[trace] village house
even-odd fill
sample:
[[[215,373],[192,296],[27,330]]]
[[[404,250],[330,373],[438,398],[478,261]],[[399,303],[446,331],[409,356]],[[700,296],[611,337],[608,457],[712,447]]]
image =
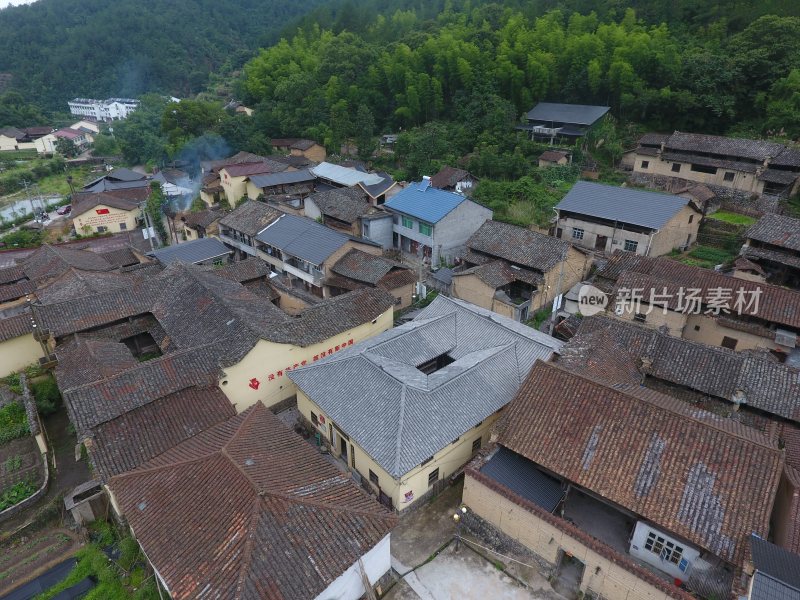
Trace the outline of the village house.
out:
[[[351,236],[363,238],[378,244],[384,249],[392,247],[393,215],[379,208],[370,202],[361,188],[357,186],[353,188],[336,188],[314,193],[305,200],[303,213],[306,217],[320,221],[326,226]]]
[[[215,237],[207,237],[200,239],[196,239],[183,243],[167,246],[153,251],[147,254],[165,266],[177,262],[188,264],[221,266],[228,263],[233,251]]]
[[[609,107],[600,106],[540,102],[526,114],[527,123],[523,125],[518,125],[517,129],[528,132],[529,139],[548,143],[552,145],[558,143],[575,144],[591,130],[609,111]]]
[[[774,284],[800,289],[800,219],[774,214],[766,214],[747,230],[745,243],[740,252],[740,256],[757,265],[763,270],[766,281]]]
[[[328,275],[325,280],[326,296],[336,296],[346,292],[364,287],[379,287],[385,290],[395,298],[395,305],[397,309],[404,309],[412,304],[417,276],[412,269],[394,261],[353,248],[342,257],[330,268]]]
[[[186,198],[188,202],[195,193],[194,183],[188,173],[180,169],[172,168],[160,170],[153,176],[151,180],[159,183],[163,193],[168,200]]]
[[[205,209],[200,211],[190,212],[180,217],[182,234],[188,242],[195,239],[200,239],[211,236],[215,236],[219,230],[219,222],[224,213],[209,209]]]
[[[432,187],[465,195],[470,195],[474,188],[478,184],[478,179],[465,170],[446,166],[430,178],[430,184]]]
[[[289,138],[283,139],[273,139],[270,141],[273,151],[294,156],[301,156],[317,163],[325,162],[326,152],[324,146],[312,140],[307,139]]]
[[[517,321],[527,321],[533,312],[552,302],[557,296],[581,280],[588,272],[591,261],[585,252],[573,246],[568,242],[520,227],[496,221],[488,220],[466,242],[466,250],[462,256],[463,265],[452,273],[452,295]]]
[[[114,233],[136,229],[143,218],[143,207],[150,193],[150,187],[140,187],[136,188],[94,193],[77,192],[73,195],[71,216],[76,233],[83,235],[109,232]]]
[[[774,439],[737,422],[721,423],[718,417],[666,395],[631,384],[607,382],[586,373],[538,362],[506,411],[497,446],[470,464],[466,471],[463,501],[475,514],[535,552],[555,569],[576,571],[578,590],[590,597],[601,596],[610,600],[693,598],[676,583],[704,598],[728,598],[746,591],[750,534],[768,535],[771,523],[777,528],[785,525],[776,500],[784,467],[784,455]]]
[[[369,173],[364,170],[352,167],[334,164],[327,162],[323,162],[310,169],[321,184],[336,188],[346,188],[355,187],[361,184],[368,186],[381,186],[386,185],[387,176],[375,173]],[[323,190],[324,187],[318,186],[318,189]]]
[[[8,127],[0,129],[0,152],[5,151],[34,150],[37,149],[37,140],[51,133],[53,128],[49,126],[38,126],[19,129],[14,127]]]
[[[247,187],[249,178],[255,175],[273,174],[295,169],[284,164],[268,159],[264,159],[259,162],[250,162],[224,165],[218,169],[220,184],[226,200],[230,208],[234,208],[243,197],[247,197]]]
[[[385,203],[385,201],[401,191],[403,186],[395,182],[389,174],[384,172],[377,172],[376,175],[382,178],[381,181],[374,183],[362,182],[358,183],[356,187],[361,189],[366,195],[369,202],[374,206],[379,206]]]
[[[44,355],[44,351],[34,336],[35,329],[30,313],[27,311],[0,318],[0,378],[5,377],[39,361]]]
[[[638,147],[626,157],[634,173],[673,180],[679,179],[758,195],[764,194],[787,197],[797,192],[800,175],[800,152],[775,142],[676,132],[672,134],[647,134],[640,139]]]
[[[114,510],[124,516],[158,578],[171,598],[178,600],[208,596],[234,600],[257,597],[304,598],[331,598],[353,600],[373,595],[389,582],[384,577],[391,569],[390,538],[396,518],[259,403],[245,412],[221,423],[147,462],[136,470],[114,477],[109,484]],[[231,524],[236,524],[237,531],[232,537]],[[165,542],[164,532],[171,532]]]
[[[747,600],[800,600],[800,555],[785,550],[753,534],[751,541],[752,562],[755,570],[750,580],[750,586],[748,590]]]
[[[147,433],[123,425],[141,413],[159,410],[155,402],[169,403],[176,395],[211,388],[220,390],[238,413],[260,401],[270,407],[293,402],[297,387],[286,377],[291,370],[333,354],[391,327],[394,299],[381,289],[364,288],[320,303],[293,316],[279,309],[267,296],[236,281],[241,272],[228,277],[217,276],[217,271],[177,262],[141,277],[128,279],[127,285],[89,294],[62,295],[34,303],[31,307],[40,337],[57,361],[55,375],[80,443],[86,444],[93,464],[105,464],[106,472],[122,472],[112,465],[124,464],[124,471],[150,459],[155,451],[164,451],[161,442],[137,440]],[[72,344],[77,337],[105,343],[93,354],[101,364],[90,369],[90,357],[80,344]],[[113,428],[129,432],[121,441],[101,436]],[[193,429],[175,422],[166,424],[183,432]],[[74,361],[86,361],[87,369],[70,368]]]
[[[253,200],[278,195],[289,195],[303,198],[314,191],[315,176],[307,169],[268,174],[248,176],[246,189],[248,197]]]
[[[393,232],[393,246],[406,254],[431,265],[438,265],[442,263],[453,263],[462,251],[467,241],[484,222],[492,219],[493,211],[459,194],[437,189],[431,186],[429,177],[424,177],[421,182],[413,183],[394,196],[384,204],[384,208],[394,215]]]
[[[256,256],[270,264],[275,272],[283,274],[288,283],[320,297],[326,297],[324,281],[332,266],[350,250],[356,248],[370,254],[381,255],[380,245],[340,233],[321,224],[314,220],[289,214],[284,214],[260,231],[255,237]]]
[[[665,258],[651,258],[616,252],[597,273],[596,285],[613,294],[608,308],[620,319],[645,323],[651,327],[665,327],[671,335],[711,345],[740,350],[763,348],[775,351],[780,355],[789,356],[795,353],[800,332],[800,292],[768,284],[727,276],[715,271],[688,265]]]
[[[358,480],[371,488],[385,505],[401,511],[438,492],[489,439],[491,428],[536,359],[549,360],[562,344],[544,334],[464,302],[439,296],[413,320],[313,365],[290,372],[289,377],[298,386],[297,407],[303,417]]]
[[[679,248],[686,249],[696,240],[702,212],[688,200],[674,195],[629,188],[623,188],[579,180],[555,208],[557,213],[555,236],[586,248],[603,252],[619,250],[647,256],[659,256]]]
[[[82,129],[76,129],[68,127],[53,131],[34,140],[33,146],[39,154],[52,154],[57,152],[57,146],[58,140],[63,139],[72,141],[79,152],[83,152],[93,140],[93,132],[89,132]]]
[[[538,157],[538,166],[541,168],[546,168],[556,166],[563,166],[569,164],[571,160],[571,157],[569,153],[563,151],[547,150]]]
[[[116,191],[125,189],[144,188],[149,188],[150,183],[146,175],[126,168],[115,168],[85,185],[81,191],[90,193]]]
[[[231,100],[229,103],[224,106],[224,109],[238,115],[244,115],[249,117],[253,115],[254,109],[250,108],[239,102],[235,100]]]
[[[249,256],[257,257],[257,250],[255,236],[280,217],[283,213],[265,203],[253,200],[248,200],[223,217],[219,222],[219,239],[236,251],[235,258],[242,259]]]

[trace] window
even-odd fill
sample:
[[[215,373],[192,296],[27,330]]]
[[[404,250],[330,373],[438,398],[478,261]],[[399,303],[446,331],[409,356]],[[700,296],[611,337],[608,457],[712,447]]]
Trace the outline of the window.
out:
[[[677,565],[681,563],[683,548],[671,541],[665,539],[654,532],[650,532],[645,543],[645,549],[657,555],[663,560],[671,563]]]
[[[437,468],[430,472],[428,476],[428,485],[429,487],[433,485],[438,481],[439,477],[439,469],[437,466]]]
[[[480,437],[476,439],[475,439],[472,444],[472,453],[474,453],[478,451],[481,447],[482,443],[482,438]]]
[[[625,240],[624,245],[624,250],[627,251],[632,252],[636,252],[638,248],[638,241],[630,240]]]
[[[97,228],[97,232],[100,233],[102,233],[107,232],[108,228],[105,226],[98,226]]]
[[[641,163],[641,167],[642,169],[646,169],[649,168],[649,161],[642,161]]]
[[[694,215],[690,215],[689,218],[688,223],[690,223],[690,225],[693,221]]]
[[[647,317],[647,313],[635,313],[634,317],[634,321],[643,323],[646,322]]]
[[[724,175],[724,181],[728,182],[732,182],[734,181],[735,173],[731,172],[726,172]]]
[[[572,235],[573,239],[577,239],[581,240],[584,239],[584,230],[579,228],[573,228],[572,233]]]
[[[125,223],[120,223],[119,226],[119,230],[122,231],[127,230],[127,224]]]
[[[432,226],[429,224],[424,223],[420,222],[419,225],[419,231],[422,235],[431,236],[432,234]]]
[[[736,348],[738,341],[737,339],[726,336],[724,336],[721,342],[721,346],[725,348],[734,349]]]
[[[701,328],[700,325],[695,325],[694,328],[695,331],[700,331]]]
[[[311,418],[311,422],[316,426],[319,426],[319,423],[318,416],[313,412],[310,413]]]
[[[681,170],[681,166],[683,166],[679,163],[673,163],[671,167],[672,172],[680,172]]]
[[[369,223],[365,221],[363,222],[362,223],[362,235],[363,237],[368,238],[370,234],[369,231]]]
[[[691,171],[696,172],[708,174],[717,174],[717,167],[710,167],[705,165],[693,164],[690,166]]]
[[[379,477],[371,470],[369,470],[369,481],[377,486],[379,486]]]
[[[402,216],[402,223],[403,227],[410,229],[413,229],[413,223],[412,219],[408,218],[409,217]]]

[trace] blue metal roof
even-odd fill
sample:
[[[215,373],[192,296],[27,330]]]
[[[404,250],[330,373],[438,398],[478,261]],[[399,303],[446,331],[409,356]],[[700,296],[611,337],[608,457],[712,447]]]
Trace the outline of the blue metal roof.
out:
[[[207,237],[159,249],[149,253],[163,264],[166,265],[176,262],[181,262],[189,264],[195,264],[231,253],[232,251],[216,238],[211,237]]]
[[[315,265],[320,265],[334,252],[340,248],[348,241],[349,237],[336,232],[313,220],[289,214],[284,214],[256,236],[257,240],[279,249],[289,255],[303,259]]]
[[[522,497],[535,503],[551,513],[555,510],[565,494],[559,481],[538,469],[534,463],[522,456],[504,447],[500,446],[497,453],[479,470],[485,475],[503,485]]]
[[[579,181],[555,208],[560,211],[566,211],[604,219],[656,229],[660,229],[688,203],[687,199],[674,195],[631,188],[626,188],[583,181]]]
[[[428,181],[413,183],[387,201],[383,206],[388,209],[406,214],[428,223],[436,223],[462,203],[467,200],[464,196],[432,187]]]

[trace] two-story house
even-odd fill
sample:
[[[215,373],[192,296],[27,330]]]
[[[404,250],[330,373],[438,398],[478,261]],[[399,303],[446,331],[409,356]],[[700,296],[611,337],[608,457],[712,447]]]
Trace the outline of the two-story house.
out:
[[[527,124],[517,126],[517,129],[527,131],[530,139],[552,144],[557,143],[574,144],[589,132],[588,131],[608,113],[610,107],[602,106],[540,102],[526,114]]]
[[[393,215],[373,204],[360,186],[350,188],[336,188],[314,193],[304,201],[304,216],[320,221],[325,225],[349,235],[366,239],[379,244],[384,248],[391,248],[393,240]]]
[[[430,185],[430,177],[423,177],[422,181],[411,184],[386,202],[384,208],[394,214],[393,243],[394,247],[429,264],[437,265],[441,262],[452,263],[462,252],[467,241],[486,221],[492,219],[493,211],[459,194],[438,189]]]
[[[741,256],[756,264],[764,270],[768,281],[772,283],[800,289],[800,219],[774,214],[765,214],[759,221],[750,227],[745,235],[746,241],[741,250]]]
[[[236,257],[240,259],[257,256],[255,236],[283,214],[279,211],[262,202],[251,200],[244,203],[219,220],[219,237],[222,242],[236,251]]]

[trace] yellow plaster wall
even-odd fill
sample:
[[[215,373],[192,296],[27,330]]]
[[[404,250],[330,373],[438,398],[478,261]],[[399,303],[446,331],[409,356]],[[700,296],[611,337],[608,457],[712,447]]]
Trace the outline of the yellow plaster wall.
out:
[[[92,232],[97,232],[99,226],[104,226],[108,228],[108,232],[115,233],[122,231],[128,231],[136,229],[137,223],[136,218],[141,214],[139,209],[127,211],[107,206],[101,204],[94,207],[79,215],[74,215],[73,222],[74,226],[77,233],[84,234],[83,227],[87,225],[90,227]],[[106,210],[110,211],[106,214],[97,214],[97,210]],[[125,224],[126,229],[121,229],[119,224]]]
[[[32,334],[27,334],[22,336],[10,339],[0,343],[0,377],[4,377],[20,370],[35,362],[44,355],[40,344],[34,339]]]

